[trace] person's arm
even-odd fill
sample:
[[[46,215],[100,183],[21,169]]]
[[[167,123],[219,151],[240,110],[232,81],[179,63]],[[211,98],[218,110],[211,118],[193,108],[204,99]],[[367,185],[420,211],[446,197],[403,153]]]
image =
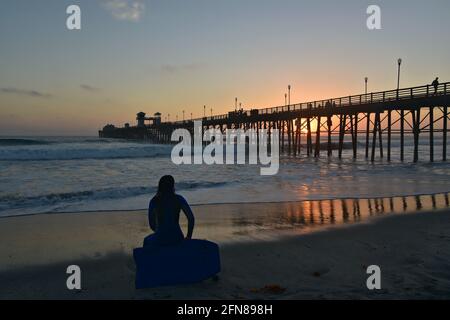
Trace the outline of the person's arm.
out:
[[[150,228],[154,231],[156,231],[157,227],[157,221],[155,209],[155,204],[153,200],[151,200],[149,204],[148,213],[148,219]]]
[[[181,196],[178,196],[180,203],[181,208],[186,216],[188,221],[188,231],[186,237],[187,239],[191,239],[193,234],[193,231],[195,223],[195,219],[192,211],[189,205],[185,199]]]

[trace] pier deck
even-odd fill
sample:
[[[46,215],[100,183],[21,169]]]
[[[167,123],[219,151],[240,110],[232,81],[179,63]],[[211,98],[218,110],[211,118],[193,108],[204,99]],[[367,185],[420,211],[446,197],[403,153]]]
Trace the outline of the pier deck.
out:
[[[413,162],[419,161],[419,139],[421,133],[428,133],[429,147],[429,161],[434,161],[435,147],[442,147],[442,160],[447,161],[448,108],[450,104],[450,82],[434,86],[428,85],[377,92],[261,109],[243,110],[236,110],[227,114],[174,122],[158,122],[138,127],[117,128],[99,131],[100,137],[132,138],[150,139],[158,143],[170,143],[172,131],[183,128],[193,131],[195,120],[202,121],[203,129],[217,128],[223,131],[227,129],[267,129],[269,133],[274,129],[279,129],[280,151],[296,156],[304,151],[309,156],[319,157],[321,153],[321,138],[325,138],[327,147],[326,154],[332,156],[332,136],[338,136],[338,158],[342,157],[345,137],[350,135],[352,144],[353,158],[357,158],[358,140],[362,134],[365,148],[365,157],[375,161],[376,157],[391,160],[392,137],[397,134],[400,138],[400,160],[405,160],[405,135],[412,135],[414,139]],[[435,138],[438,133],[442,135],[442,142],[440,146],[435,146]],[[306,143],[302,144],[302,137],[306,137]]]

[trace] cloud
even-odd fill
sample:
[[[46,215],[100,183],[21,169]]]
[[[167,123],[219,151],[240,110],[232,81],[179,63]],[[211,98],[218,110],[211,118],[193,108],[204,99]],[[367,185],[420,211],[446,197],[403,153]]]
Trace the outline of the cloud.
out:
[[[81,84],[80,87],[82,89],[89,92],[93,92],[92,93],[100,91],[100,88],[94,87],[89,85],[83,84]]]
[[[168,64],[161,66],[160,70],[164,73],[168,74],[172,74],[177,73],[188,71],[195,71],[202,68],[203,66],[202,64],[196,63],[191,63],[193,64],[177,65],[172,65]]]
[[[0,92],[2,93],[19,95],[21,96],[25,96],[37,98],[49,98],[53,96],[50,94],[37,91],[33,90],[24,90],[16,88],[0,88]]]
[[[102,4],[104,8],[110,12],[113,17],[119,20],[130,21],[136,22],[140,21],[145,11],[145,5],[143,0],[102,0]]]

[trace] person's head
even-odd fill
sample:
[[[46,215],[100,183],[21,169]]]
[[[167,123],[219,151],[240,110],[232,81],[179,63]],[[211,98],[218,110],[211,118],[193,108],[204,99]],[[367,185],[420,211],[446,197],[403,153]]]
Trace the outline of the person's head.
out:
[[[440,78],[436,77],[436,81]]]
[[[161,195],[165,195],[174,194],[175,192],[175,181],[172,175],[165,175],[159,180],[158,189],[158,194]]]

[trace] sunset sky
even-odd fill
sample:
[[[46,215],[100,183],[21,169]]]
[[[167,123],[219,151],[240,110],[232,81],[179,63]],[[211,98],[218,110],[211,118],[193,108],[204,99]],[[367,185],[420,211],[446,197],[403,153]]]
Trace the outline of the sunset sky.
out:
[[[215,114],[225,113],[234,107],[234,98],[238,97],[246,109],[283,105],[287,85],[292,84],[291,103],[363,93],[365,76],[369,77],[369,92],[396,88],[397,71],[396,58],[403,58],[401,87],[429,84],[438,75],[441,82],[450,81],[449,0],[419,1],[415,0],[377,1],[353,0],[177,0],[0,0],[0,135],[94,135],[106,123],[121,125],[126,122],[135,123],[135,114],[139,112],[171,114],[173,120],[185,110],[188,118],[191,112],[197,117],[203,115],[203,105],[213,109]],[[78,4],[82,11],[82,30],[69,32],[66,27],[66,6]],[[366,26],[366,7],[371,4],[380,5],[382,12],[382,30],[369,31]]]

